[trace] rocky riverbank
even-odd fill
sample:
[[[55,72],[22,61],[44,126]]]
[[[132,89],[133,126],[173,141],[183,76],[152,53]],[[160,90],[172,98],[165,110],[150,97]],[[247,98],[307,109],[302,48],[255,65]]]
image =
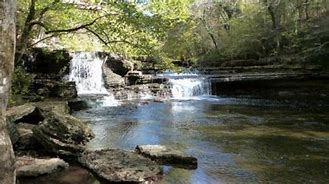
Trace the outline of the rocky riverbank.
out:
[[[16,164],[18,181],[29,181],[25,178],[34,178],[42,176],[55,174],[64,170],[68,169],[71,164],[75,165],[79,163],[84,167],[96,174],[96,176],[102,178],[102,180],[110,182],[151,183],[161,180],[163,172],[160,164],[166,164],[166,161],[156,162],[146,156],[140,151],[135,152],[115,149],[93,150],[88,150],[85,144],[95,136],[86,123],[68,114],[74,109],[70,109],[68,101],[47,101],[43,102],[28,103],[20,106],[16,106],[8,109],[6,113],[11,139],[13,143],[16,156]],[[167,153],[172,158],[177,157],[178,161],[183,159],[181,153],[177,153],[168,149]],[[196,165],[196,158],[186,157],[184,164]],[[156,160],[168,160],[167,156]],[[181,162],[176,163],[181,165]],[[192,160],[187,162],[186,160]]]

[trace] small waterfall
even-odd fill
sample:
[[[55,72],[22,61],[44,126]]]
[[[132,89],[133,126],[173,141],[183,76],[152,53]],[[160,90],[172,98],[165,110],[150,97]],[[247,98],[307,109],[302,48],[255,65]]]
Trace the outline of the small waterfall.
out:
[[[180,79],[169,79],[169,81],[172,85],[171,91],[172,93],[173,98],[179,99],[192,97],[199,96],[207,95],[211,95],[211,87],[210,83],[207,79],[201,78],[184,78]]]
[[[188,99],[194,97],[207,95],[211,95],[211,85],[210,81],[206,78],[201,76],[195,72],[191,73],[186,73],[188,72],[177,74],[178,73],[166,72],[163,74],[157,75],[164,77],[169,78],[169,82],[171,85],[171,90],[173,98],[178,99]]]
[[[77,87],[78,95],[104,95],[104,100],[103,104],[107,106],[111,106],[110,103],[117,104],[117,102],[114,98],[113,94],[109,93],[104,86],[102,67],[103,63],[105,62],[106,58],[101,58],[97,52],[77,52],[72,54],[72,58],[70,68],[70,73],[67,79],[75,82]]]

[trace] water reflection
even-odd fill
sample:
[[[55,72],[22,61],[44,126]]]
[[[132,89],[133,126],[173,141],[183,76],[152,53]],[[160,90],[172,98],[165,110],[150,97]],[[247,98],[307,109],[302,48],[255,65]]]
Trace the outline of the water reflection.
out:
[[[326,109],[310,110],[304,108],[294,108],[289,104],[279,103],[275,101],[256,99],[244,99],[212,98],[204,100],[191,100],[179,101],[175,100],[158,103],[153,102],[140,106],[129,104],[117,107],[105,108],[97,108],[77,113],[77,116],[91,121],[90,124],[96,134],[96,138],[89,146],[94,147],[117,147],[127,149],[132,149],[139,144],[166,144],[197,157],[199,161],[199,166],[197,170],[186,170],[174,168],[168,168],[163,183],[328,183],[329,159],[329,116]]]

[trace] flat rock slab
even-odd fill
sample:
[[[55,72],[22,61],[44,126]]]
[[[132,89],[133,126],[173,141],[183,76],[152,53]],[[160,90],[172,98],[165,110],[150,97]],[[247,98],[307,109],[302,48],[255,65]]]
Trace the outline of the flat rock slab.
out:
[[[16,106],[11,108],[6,111],[6,117],[9,121],[13,123],[18,120],[22,119],[23,117],[32,114],[35,110],[36,112],[36,106],[32,104],[28,103],[20,106]]]
[[[110,182],[133,183],[154,183],[162,178],[162,171],[161,167],[154,162],[147,158],[141,156],[136,153],[132,152],[115,149],[106,149],[102,150],[85,151],[78,160],[84,166],[93,171],[100,177]]]
[[[140,154],[157,162],[161,164],[170,165],[183,168],[190,169],[196,169],[197,167],[197,158],[190,156],[187,155],[180,151],[169,148],[167,146],[161,145],[138,145],[135,150],[138,154]]]
[[[17,157],[16,160],[16,171],[17,177],[36,177],[42,175],[49,174],[60,170],[65,169],[70,165],[61,159],[58,158],[42,159],[33,158],[28,156],[24,156],[22,157]]]

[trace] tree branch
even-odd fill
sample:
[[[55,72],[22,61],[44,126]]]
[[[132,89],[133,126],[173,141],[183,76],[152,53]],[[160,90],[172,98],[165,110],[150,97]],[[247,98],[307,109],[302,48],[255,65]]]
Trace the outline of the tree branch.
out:
[[[45,34],[56,33],[66,33],[78,31],[78,30],[86,28],[94,24],[100,19],[110,15],[118,15],[116,14],[107,14],[96,18],[92,21],[88,23],[72,28],[64,29],[53,30],[47,31],[46,30]]]
[[[51,38],[57,36],[62,35],[60,34],[52,34],[52,35],[45,37],[35,42],[28,46],[29,47],[31,47],[43,41]]]
[[[137,44],[135,44],[126,40],[115,40],[107,41],[103,39],[100,35],[91,29],[89,28],[84,28],[87,30],[98,38],[101,42],[107,46],[111,45],[109,44],[119,43],[123,43],[128,44],[135,47],[139,47],[139,45]]]

